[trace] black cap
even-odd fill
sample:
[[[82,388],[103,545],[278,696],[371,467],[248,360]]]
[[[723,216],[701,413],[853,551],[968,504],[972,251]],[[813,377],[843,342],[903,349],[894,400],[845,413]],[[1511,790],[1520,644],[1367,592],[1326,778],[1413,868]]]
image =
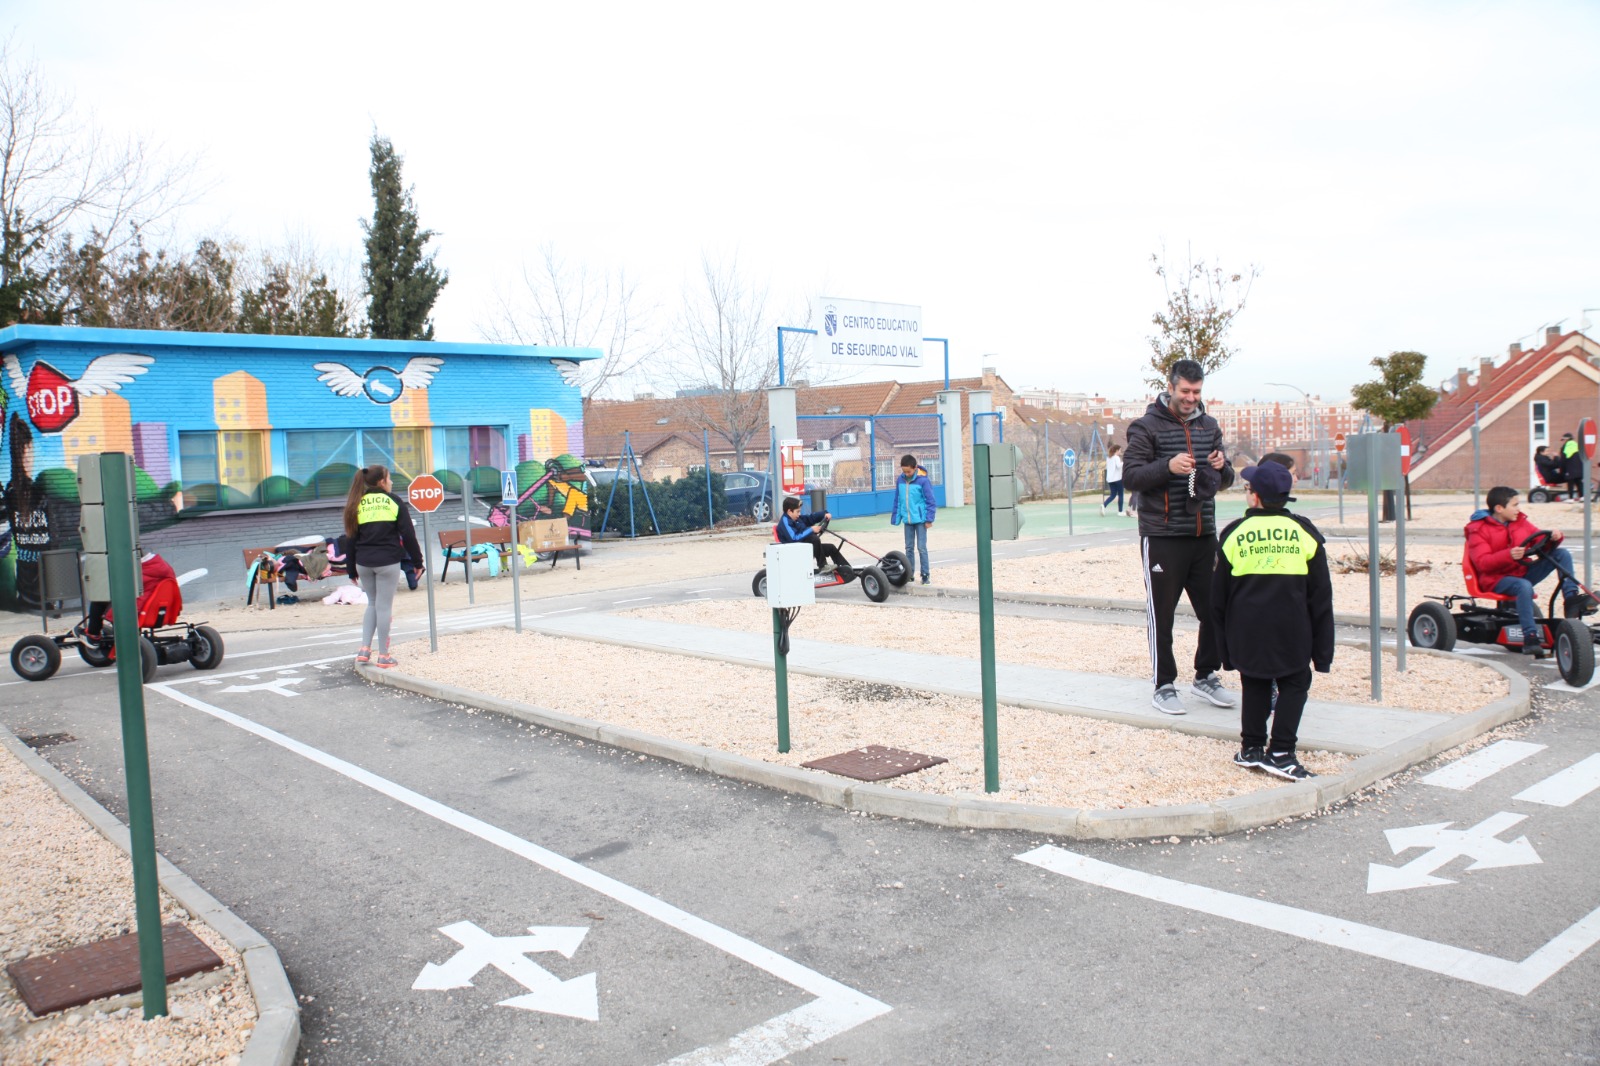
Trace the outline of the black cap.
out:
[[[1264,461],[1242,471],[1241,477],[1250,486],[1251,490],[1265,502],[1278,503],[1290,502],[1293,498],[1289,495],[1293,488],[1293,476],[1287,468],[1274,461]]]

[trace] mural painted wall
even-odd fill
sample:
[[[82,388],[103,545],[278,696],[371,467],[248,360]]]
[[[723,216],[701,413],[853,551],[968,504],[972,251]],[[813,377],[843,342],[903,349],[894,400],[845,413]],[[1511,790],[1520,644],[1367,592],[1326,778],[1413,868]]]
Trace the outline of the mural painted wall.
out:
[[[515,467],[531,483],[550,472],[582,468],[582,397],[571,379],[578,360],[599,357],[596,350],[16,326],[0,331],[0,608],[37,610],[39,552],[77,546],[77,459],[100,451],[126,451],[134,456],[143,528],[220,511],[287,507],[342,498],[356,469],[377,463],[390,467],[400,492],[418,473],[433,472],[455,492],[466,474],[479,493],[498,495],[498,469]],[[553,480],[529,504],[530,509],[566,508],[583,493],[554,496]]]

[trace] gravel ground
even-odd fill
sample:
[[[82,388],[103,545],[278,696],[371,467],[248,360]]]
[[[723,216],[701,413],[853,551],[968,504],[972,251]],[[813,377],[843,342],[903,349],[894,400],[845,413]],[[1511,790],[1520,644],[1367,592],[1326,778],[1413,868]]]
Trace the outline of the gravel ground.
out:
[[[9,962],[126,933],[135,929],[131,861],[8,751],[0,747],[0,855],[9,856],[0,886],[0,957]],[[31,1019],[8,976],[0,972],[0,1062],[22,1064],[207,1064],[236,1063],[255,1022],[255,1009],[240,959],[223,938],[162,893],[162,922],[182,921],[226,962],[221,978],[196,977],[189,991],[169,990],[169,1016],[146,1022],[139,1006],[125,1007],[125,1000],[104,1001],[38,1020]]]
[[[996,655],[1001,662],[1138,678],[1151,676],[1145,628],[1107,623],[1055,621],[1000,616],[996,618]],[[822,602],[802,611],[792,633],[798,637],[925,653],[932,647],[977,659],[979,618],[973,613],[932,609],[911,613],[862,604]],[[1394,655],[1384,652],[1383,706],[1454,714],[1472,710],[1510,693],[1506,678],[1489,667],[1461,659],[1412,654],[1408,657],[1406,674],[1396,674]],[[748,600],[689,603],[635,609],[626,613],[656,620],[754,632],[770,632],[771,610],[753,597]],[[1330,675],[1313,675],[1312,698],[1345,703],[1371,705],[1370,658],[1365,648],[1340,647]],[[1182,681],[1188,678],[1183,668],[1194,660],[1197,631],[1179,629],[1174,635],[1174,651]],[[1231,689],[1239,691],[1237,674],[1223,674]]]
[[[712,661],[585,643],[580,653],[594,686],[571,687],[567,667],[574,655],[572,640],[499,630],[441,636],[439,655],[429,654],[426,640],[396,647],[402,671],[447,684],[459,683],[458,663],[466,656],[477,662],[475,691],[789,766],[874,743],[946,757],[950,763],[882,782],[900,789],[1046,805],[1107,809],[1215,800],[1277,786],[1279,779],[1232,765],[1236,743],[1022,708],[999,707],[1001,792],[984,793],[980,701],[849,681],[790,675],[791,752],[777,754],[772,672]],[[1318,773],[1338,772],[1350,759],[1334,753],[1305,752],[1301,761]],[[487,661],[480,654],[484,640],[493,640],[496,654]]]

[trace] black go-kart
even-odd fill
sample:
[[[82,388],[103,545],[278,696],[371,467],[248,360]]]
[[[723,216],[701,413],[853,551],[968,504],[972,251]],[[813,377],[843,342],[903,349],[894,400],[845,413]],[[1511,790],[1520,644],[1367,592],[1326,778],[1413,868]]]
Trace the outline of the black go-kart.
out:
[[[221,635],[209,625],[175,621],[167,623],[166,606],[141,612],[139,650],[142,681],[147,684],[153,680],[158,666],[184,662],[199,670],[211,670],[220,665],[224,656],[224,645]],[[59,671],[63,649],[74,648],[82,660],[93,668],[104,668],[116,663],[116,651],[112,625],[108,619],[99,641],[88,638],[83,621],[62,635],[31,634],[20,638],[12,647],[10,659],[13,670],[27,681],[45,681]]]
[[[891,551],[880,557],[875,555],[836,532],[828,529],[831,521],[825,518],[818,533],[834,536],[842,544],[847,544],[875,560],[863,568],[849,565],[817,572],[814,576],[814,588],[819,589],[835,587],[859,580],[863,592],[871,602],[880,603],[887,599],[892,589],[901,589],[909,582],[911,575],[910,561],[902,551]],[[763,567],[753,578],[752,591],[757,598],[766,599],[767,570]],[[773,538],[776,542],[776,526]]]
[[[1462,565],[1467,594],[1431,597],[1416,606],[1408,618],[1407,631],[1412,646],[1450,652],[1458,642],[1518,647],[1526,640],[1515,607],[1515,598],[1480,588],[1470,557],[1464,547]],[[1593,679],[1595,665],[1595,644],[1600,641],[1600,629],[1577,618],[1556,618],[1556,602],[1562,585],[1559,580],[1550,594],[1547,614],[1537,619],[1537,640],[1545,654],[1553,653],[1561,678],[1569,685],[1582,688]],[[1537,559],[1555,544],[1552,531],[1541,531],[1523,541],[1524,560]],[[1557,565],[1559,576],[1572,579],[1584,592],[1592,594],[1574,575]]]

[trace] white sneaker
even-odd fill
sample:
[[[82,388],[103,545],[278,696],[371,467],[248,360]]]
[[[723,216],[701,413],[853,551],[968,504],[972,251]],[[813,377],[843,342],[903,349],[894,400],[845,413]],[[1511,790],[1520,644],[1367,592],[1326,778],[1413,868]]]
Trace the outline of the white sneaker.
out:
[[[1152,703],[1155,709],[1170,715],[1184,715],[1186,711],[1173,685],[1169,684],[1157,688],[1154,694]]]
[[[1231,708],[1237,705],[1237,699],[1224,688],[1220,679],[1216,674],[1212,673],[1203,678],[1197,679],[1191,686],[1190,691],[1218,707]]]

